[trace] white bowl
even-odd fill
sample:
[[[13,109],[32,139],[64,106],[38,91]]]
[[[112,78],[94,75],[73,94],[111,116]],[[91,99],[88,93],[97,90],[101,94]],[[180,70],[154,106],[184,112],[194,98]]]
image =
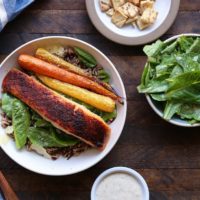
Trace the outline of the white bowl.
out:
[[[109,39],[117,43],[118,43],[126,45],[139,45],[147,43],[152,41],[158,38],[168,30],[174,21],[177,15],[179,8],[180,0],[156,0],[155,4],[155,8],[158,12],[158,16],[156,21],[153,25],[146,29],[141,31],[137,28],[135,28],[130,25],[120,28],[116,27],[111,21],[111,17],[107,16],[106,13],[102,12],[99,5],[99,0],[86,0],[86,5],[87,11],[92,22],[99,32]]]
[[[91,194],[91,200],[96,200],[96,192],[97,188],[100,183],[105,177],[114,173],[123,173],[128,174],[132,176],[137,180],[140,185],[142,189],[143,196],[144,196],[143,200],[149,200],[149,190],[147,184],[143,178],[139,173],[134,170],[130,168],[124,167],[114,167],[105,171],[97,177],[97,178],[94,183],[92,187]]]
[[[110,125],[111,129],[111,137],[104,151],[100,152],[94,149],[89,150],[82,153],[78,157],[73,157],[68,160],[65,158],[60,158],[54,161],[43,157],[39,155],[34,152],[29,152],[25,149],[20,151],[16,150],[14,142],[10,139],[6,144],[1,144],[1,147],[6,154],[17,163],[25,168],[38,173],[48,175],[67,175],[76,173],[85,170],[94,165],[104,158],[111,150],[114,146],[118,140],[121,134],[125,121],[127,109],[127,104],[125,100],[124,105],[117,104],[117,109],[118,115],[114,122]],[[111,83],[122,98],[126,99],[126,96],[124,86],[119,74],[114,66],[108,58],[102,53],[97,49],[91,45],[87,43],[77,39],[66,37],[54,36],[52,37],[46,37],[37,39],[29,42],[21,46],[14,51],[1,63],[0,68],[0,88],[2,88],[2,82],[5,76],[11,68],[17,66],[17,59],[20,54],[24,53],[28,54],[33,55],[38,47],[42,47],[53,44],[61,44],[64,46],[70,45],[79,47],[85,50],[90,53],[96,58],[98,63],[104,67],[107,72],[111,75]],[[4,129],[0,126],[0,137],[5,137],[5,133]],[[1,93],[0,96],[1,99]]]
[[[191,124],[187,122],[187,121],[177,117],[173,117],[172,119],[168,120],[166,120],[168,122],[175,125],[185,127],[196,127],[200,126],[200,123]],[[148,102],[151,107],[159,116],[165,120],[164,118],[163,117],[163,109],[162,109],[157,105],[160,103],[156,101],[151,98],[150,95],[146,94],[146,98]],[[177,39],[178,38],[182,36],[193,36],[200,37],[200,34],[189,33],[185,33],[185,34],[176,35],[164,41],[166,44],[166,42],[170,42]]]

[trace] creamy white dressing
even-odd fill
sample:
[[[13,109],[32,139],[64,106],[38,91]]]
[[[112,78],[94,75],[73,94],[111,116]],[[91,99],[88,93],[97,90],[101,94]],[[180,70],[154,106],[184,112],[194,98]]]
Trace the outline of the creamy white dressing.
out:
[[[96,200],[142,200],[144,199],[141,186],[137,180],[137,179],[133,177],[133,176],[126,173],[122,173],[121,172],[117,173],[114,173],[105,177],[99,184],[97,187],[96,192]]]
[[[8,143],[10,138],[6,135],[1,135],[0,138],[0,145],[4,145]]]

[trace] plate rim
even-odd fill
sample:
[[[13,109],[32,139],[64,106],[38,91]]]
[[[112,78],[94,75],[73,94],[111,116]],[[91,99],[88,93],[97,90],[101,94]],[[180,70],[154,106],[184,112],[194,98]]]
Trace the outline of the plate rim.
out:
[[[114,32],[110,29],[101,21],[96,12],[94,0],[85,0],[87,12],[92,23],[100,33],[110,40],[117,43],[129,46],[133,46],[145,44],[151,42],[155,40],[164,34],[171,26],[174,22],[179,10],[180,2],[180,0],[171,0],[171,5],[170,10],[167,16],[161,25],[158,27],[153,31],[148,34],[142,36],[134,37],[126,37],[118,34]]]
[[[9,155],[9,154],[2,144],[0,146],[3,151],[9,158],[22,167],[28,170],[38,174],[50,176],[63,176],[75,174],[79,173],[88,169],[92,167],[98,163],[108,155],[114,147],[122,134],[124,128],[127,115],[127,99],[125,87],[121,77],[118,71],[115,66],[107,56],[102,52],[94,46],[82,40],[76,38],[64,36],[43,36],[45,37],[40,37],[29,41],[21,45],[11,52],[0,64],[0,69],[9,58],[19,50],[27,45],[31,44],[32,43],[37,42],[41,40],[48,39],[65,39],[75,41],[83,44],[94,50],[99,54],[105,58],[107,62],[111,65],[117,76],[119,81],[122,88],[124,101],[123,108],[124,111],[122,112],[124,113],[123,120],[121,123],[122,124],[120,128],[120,133],[116,139],[116,140],[107,152],[101,157],[93,163],[79,170],[74,170],[73,172],[69,172],[69,174],[67,171],[60,173],[51,173],[38,171],[29,167],[28,167],[24,164],[20,162],[13,156]]]

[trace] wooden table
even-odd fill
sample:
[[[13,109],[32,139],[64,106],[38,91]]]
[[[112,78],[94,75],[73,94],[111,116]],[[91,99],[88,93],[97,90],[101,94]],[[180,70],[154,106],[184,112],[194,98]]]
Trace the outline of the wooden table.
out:
[[[0,35],[0,62],[13,50],[20,45],[26,42],[39,37],[53,35],[63,35],[78,38],[90,43],[98,48],[108,56],[115,65],[121,75],[125,85],[128,98],[128,110],[126,123],[121,138],[108,156],[102,160],[99,164],[84,172],[75,175],[59,177],[51,177],[39,175],[26,170],[15,163],[0,149],[0,170],[2,170],[20,199],[29,200],[61,199],[76,200],[89,200],[91,187],[96,177],[103,171],[111,167],[118,166],[126,166],[137,170],[143,175],[149,186],[152,200],[163,200],[168,199],[179,200],[200,199],[200,128],[180,128],[169,124],[157,116],[150,108],[144,96],[137,93],[136,88],[140,81],[140,78],[146,58],[142,51],[142,46],[134,47],[129,47],[116,44],[110,41],[98,33],[91,23],[87,15],[84,0],[47,0],[36,2],[6,27]],[[191,32],[200,33],[200,5],[199,0],[182,0],[179,14],[174,24],[166,34],[161,38],[164,39],[176,34]]]

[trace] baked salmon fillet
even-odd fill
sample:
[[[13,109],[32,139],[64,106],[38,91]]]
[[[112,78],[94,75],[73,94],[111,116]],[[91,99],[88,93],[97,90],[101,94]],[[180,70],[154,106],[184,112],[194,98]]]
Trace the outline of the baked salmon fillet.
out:
[[[45,119],[50,122],[56,127],[64,132],[77,138],[88,144],[101,150],[104,149],[108,141],[110,134],[110,127],[97,115],[93,113],[84,107],[68,99],[48,88],[42,84],[34,78],[16,69],[12,69],[6,76],[3,81],[3,91],[11,94],[21,100],[35,111]]]

